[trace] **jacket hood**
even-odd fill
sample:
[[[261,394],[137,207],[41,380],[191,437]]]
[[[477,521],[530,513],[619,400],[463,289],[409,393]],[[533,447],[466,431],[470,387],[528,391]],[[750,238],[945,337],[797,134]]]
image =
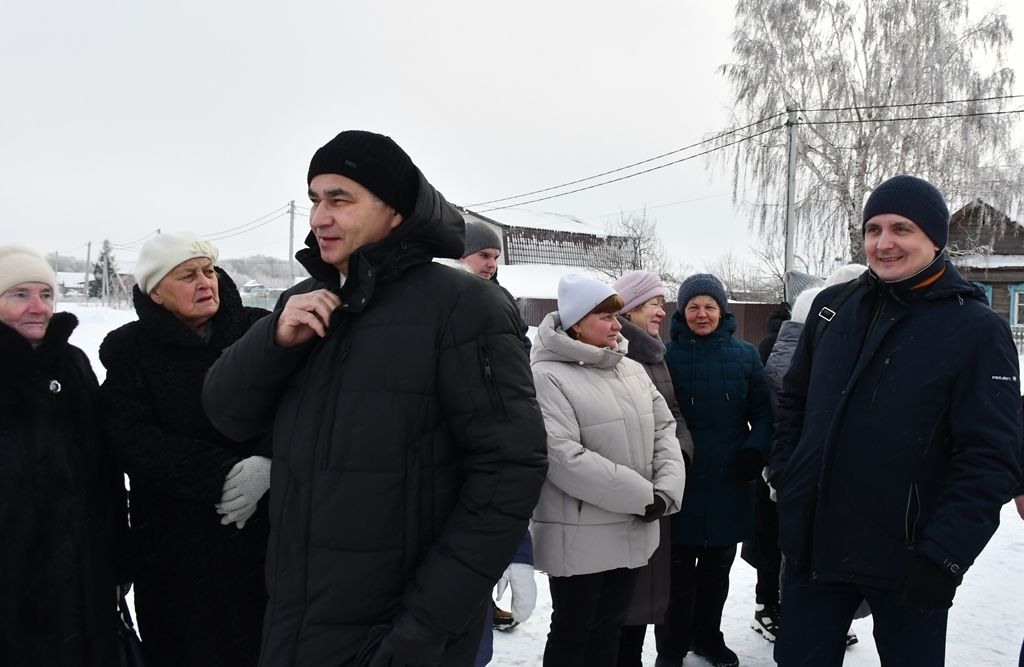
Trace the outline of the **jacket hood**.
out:
[[[390,280],[409,267],[436,258],[460,259],[464,245],[465,224],[461,215],[419,172],[419,190],[413,212],[384,239],[357,249],[349,259],[349,274],[346,282],[357,284],[365,281]],[[317,279],[329,285],[338,285],[338,270],[322,260],[314,234],[310,231],[305,241],[307,247],[296,252],[296,259]]]
[[[734,314],[730,312],[726,312],[722,314],[718,327],[712,332],[705,336],[698,336],[691,331],[686,323],[685,316],[682,312],[678,311],[672,315],[670,330],[671,338],[679,342],[683,342],[688,340],[709,339],[713,339],[723,337],[727,338],[732,336],[736,329],[736,323]]]
[[[538,328],[531,350],[531,365],[543,361],[556,361],[595,366],[601,368],[612,368],[625,357],[630,343],[620,334],[618,345],[614,350],[598,347],[573,339],[562,329],[558,313],[554,311],[545,316]]]
[[[659,337],[652,336],[629,320],[620,315],[618,319],[622,327],[621,335],[628,341],[628,352],[627,357],[646,364],[656,364],[664,361],[666,347]]]

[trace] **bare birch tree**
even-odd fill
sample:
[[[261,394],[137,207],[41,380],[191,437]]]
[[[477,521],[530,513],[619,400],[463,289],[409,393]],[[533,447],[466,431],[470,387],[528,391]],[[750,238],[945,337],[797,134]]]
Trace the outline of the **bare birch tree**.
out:
[[[601,273],[614,280],[620,277],[627,272],[635,270],[651,271],[658,274],[666,285],[675,288],[680,283],[683,270],[669,255],[657,231],[656,220],[644,210],[620,213],[620,218],[606,227],[609,236],[619,240],[619,244],[612,244],[596,249],[592,256],[590,268]]]
[[[953,209],[979,198],[1013,216],[1020,212],[1024,186],[1021,149],[1013,143],[1013,132],[1022,110],[1019,99],[1011,99],[1015,75],[1003,57],[1013,38],[1005,16],[991,11],[978,18],[971,17],[965,0],[738,0],[732,45],[736,60],[719,68],[735,89],[734,122],[751,126],[750,134],[786,119],[785,108],[798,110],[797,174],[794,207],[799,230],[799,252],[818,257],[844,256],[862,262],[861,213],[864,196],[883,179],[905,172],[935,182]],[[734,198],[743,190],[752,195],[750,223],[760,235],[779,234],[784,222],[787,178],[787,136],[781,129],[734,145],[714,155],[733,177]],[[717,139],[721,147],[736,141],[735,133]]]

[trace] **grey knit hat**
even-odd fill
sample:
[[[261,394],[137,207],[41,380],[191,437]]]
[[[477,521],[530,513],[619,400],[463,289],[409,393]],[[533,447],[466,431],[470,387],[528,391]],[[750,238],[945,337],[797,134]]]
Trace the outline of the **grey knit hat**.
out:
[[[862,234],[868,220],[877,215],[889,213],[902,216],[914,222],[932,241],[941,250],[947,245],[949,226],[949,212],[943,196],[935,186],[924,180],[910,175],[900,175],[891,178],[878,185],[868,198],[863,211]]]
[[[492,248],[496,249],[500,252],[502,249],[501,242],[496,232],[488,225],[484,223],[476,221],[467,221],[465,224],[465,245],[462,257],[468,256],[478,252],[484,249]]]
[[[682,282],[678,295],[678,308],[680,312],[684,311],[690,300],[699,295],[707,295],[714,299],[723,313],[728,312],[728,302],[723,285],[718,278],[711,274],[693,274]]]

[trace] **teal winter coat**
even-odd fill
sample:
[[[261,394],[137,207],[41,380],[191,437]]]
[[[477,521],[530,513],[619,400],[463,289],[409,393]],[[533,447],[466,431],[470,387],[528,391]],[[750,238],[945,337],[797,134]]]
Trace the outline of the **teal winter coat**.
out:
[[[671,336],[665,358],[680,407],[694,441],[694,457],[688,474],[682,510],[672,517],[672,543],[699,546],[720,546],[738,543],[749,537],[753,530],[755,483],[738,481],[737,460],[740,450],[753,448],[767,461],[772,433],[772,420],[768,387],[757,349],[749,343],[733,338],[736,322],[732,313],[724,313],[717,329],[709,335],[699,336],[691,332],[681,312],[672,317]]]

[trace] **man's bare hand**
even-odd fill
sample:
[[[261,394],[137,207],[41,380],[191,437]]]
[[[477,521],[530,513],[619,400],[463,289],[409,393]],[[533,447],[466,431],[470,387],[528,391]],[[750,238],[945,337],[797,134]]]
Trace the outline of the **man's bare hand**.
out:
[[[1018,512],[1022,519],[1024,519],[1024,495],[1019,495],[1014,498],[1015,505]]]
[[[273,341],[280,347],[289,348],[303,344],[318,336],[323,337],[326,333],[331,314],[341,303],[338,296],[326,289],[320,289],[309,293],[292,296],[287,302],[278,319]]]

